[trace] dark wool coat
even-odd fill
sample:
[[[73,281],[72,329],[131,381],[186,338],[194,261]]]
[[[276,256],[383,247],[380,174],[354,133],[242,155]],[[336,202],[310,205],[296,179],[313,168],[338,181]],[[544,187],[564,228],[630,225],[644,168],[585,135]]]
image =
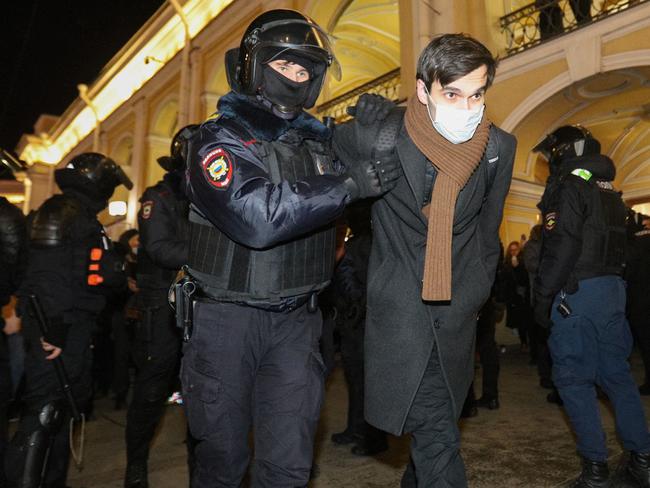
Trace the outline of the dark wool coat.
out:
[[[427,220],[421,210],[425,197],[425,170],[430,164],[414,144],[402,125],[397,141],[397,151],[404,174],[394,189],[375,202],[372,213],[373,245],[369,266],[365,350],[365,413],[368,422],[388,432],[402,435],[405,421],[422,378],[433,346],[437,347],[443,371],[451,396],[455,413],[459,415],[473,376],[475,331],[477,314],[490,293],[500,253],[498,232],[505,198],[510,186],[516,142],[513,136],[497,128],[492,128],[491,137],[498,137],[498,160],[490,162],[485,157],[458,196],[455,208],[452,248],[452,302],[423,302],[421,296],[427,227]],[[488,167],[491,163],[498,166],[491,188],[488,193]]]

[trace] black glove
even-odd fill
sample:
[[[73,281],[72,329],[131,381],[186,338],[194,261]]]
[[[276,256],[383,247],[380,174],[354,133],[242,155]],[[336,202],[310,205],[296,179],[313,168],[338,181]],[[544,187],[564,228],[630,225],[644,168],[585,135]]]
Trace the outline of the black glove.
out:
[[[355,120],[362,125],[371,125],[378,121],[383,121],[395,106],[395,103],[379,95],[366,93],[360,96],[355,107],[348,107],[347,112],[355,117]]]
[[[361,198],[378,197],[389,191],[395,187],[399,178],[402,173],[400,162],[394,152],[392,155],[373,161],[368,160],[348,166],[346,173],[347,178],[344,181],[350,195],[350,201],[354,201]]]
[[[553,302],[553,297],[540,295],[535,295],[534,315],[534,319],[537,324],[542,327],[546,329],[550,329],[553,324],[550,318],[552,304]]]

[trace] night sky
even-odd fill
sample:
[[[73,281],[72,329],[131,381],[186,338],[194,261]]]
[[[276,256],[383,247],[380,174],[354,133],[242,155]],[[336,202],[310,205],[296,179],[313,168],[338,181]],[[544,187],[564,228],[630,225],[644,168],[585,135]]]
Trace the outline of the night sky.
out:
[[[164,0],[23,0],[4,3],[2,9],[3,20],[0,37],[0,147],[13,151],[22,133],[33,133],[33,126],[40,114],[45,113],[59,116],[78,95],[77,84],[82,83],[91,84],[105,65],[154,13],[163,4]]]

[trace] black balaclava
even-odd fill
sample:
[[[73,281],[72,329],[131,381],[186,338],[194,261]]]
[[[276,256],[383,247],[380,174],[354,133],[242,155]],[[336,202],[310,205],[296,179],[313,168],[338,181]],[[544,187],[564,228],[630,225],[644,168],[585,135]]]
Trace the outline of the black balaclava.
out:
[[[269,66],[267,61],[264,66],[262,72],[262,84],[259,90],[261,97],[271,103],[273,113],[279,117],[285,119],[292,119],[296,117],[301,113],[310,93],[310,88],[314,78],[316,65],[312,60],[289,53],[282,53],[269,60],[280,59],[298,64],[306,69],[310,75],[309,81],[297,82],[291,80]]]

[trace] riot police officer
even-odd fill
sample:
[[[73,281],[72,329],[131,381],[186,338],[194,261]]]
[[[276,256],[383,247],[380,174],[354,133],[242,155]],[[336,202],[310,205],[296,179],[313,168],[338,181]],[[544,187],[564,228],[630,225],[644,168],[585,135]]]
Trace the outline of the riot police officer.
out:
[[[191,340],[184,346],[181,377],[190,431],[197,440],[193,487],[239,486],[249,464],[248,431],[254,430],[255,453],[251,486],[307,486],[312,462],[313,441],[323,394],[323,365],[318,346],[322,322],[315,298],[331,279],[335,258],[335,220],[351,200],[380,194],[390,188],[400,171],[389,159],[364,162],[344,170],[330,152],[331,130],[303,110],[314,106],[328,71],[338,67],[327,36],[311,19],[291,10],[272,10],[258,16],[245,31],[240,47],[226,54],[228,78],[232,91],[220,99],[217,113],[204,122],[190,143],[188,165],[191,235],[189,271],[200,291],[194,306],[194,322]]]
[[[10,486],[40,486],[42,472],[42,487],[65,487],[69,457],[69,408],[63,396],[52,361],[61,358],[67,373],[72,394],[82,412],[91,394],[91,335],[98,313],[104,308],[106,291],[125,285],[120,262],[112,251],[110,242],[97,218],[97,214],[107,207],[108,201],[117,186],[123,184],[130,189],[133,184],[115,162],[99,153],[83,153],[71,159],[67,167],[55,170],[55,181],[63,193],[52,196],[31,216],[28,225],[29,248],[26,272],[17,294],[19,298],[18,309],[22,316],[26,350],[25,371],[24,409],[17,432],[11,442],[7,455],[7,469]],[[43,337],[28,304],[30,294],[39,298],[50,326],[47,336]]]
[[[136,303],[141,315],[136,334],[134,348],[134,357],[137,368],[133,397],[128,409],[126,435],[127,453],[126,488],[142,488],[147,486],[147,462],[149,454],[149,447],[164,410],[165,401],[172,390],[172,384],[178,365],[181,339],[179,331],[175,326],[173,312],[168,303],[168,290],[178,270],[187,262],[189,246],[188,223],[187,219],[188,203],[182,188],[183,173],[185,164],[184,153],[185,142],[196,126],[187,126],[179,131],[172,140],[169,156],[159,157],[158,162],[166,172],[162,180],[145,190],[140,200],[141,206],[138,216],[140,239],[137,264],[137,292]]]
[[[0,196],[0,309],[9,303],[19,284],[21,274],[26,241],[25,224],[25,218],[22,212],[5,198]],[[7,410],[16,386],[12,384],[10,361],[10,351],[9,336],[18,332],[19,328],[9,323],[5,323],[4,317],[0,316],[0,487],[6,486],[4,470],[4,456],[7,445],[8,433],[8,425]],[[13,177],[10,167],[0,163],[0,178]]]
[[[543,216],[542,250],[535,285],[535,312],[537,323],[552,327],[548,344],[553,362],[553,378],[577,438],[577,447],[583,461],[582,473],[573,486],[590,488],[610,486],[605,435],[601,424],[595,388],[598,384],[607,395],[615,411],[617,431],[631,458],[625,471],[639,486],[650,487],[650,438],[642,404],[627,361],[632,349],[632,338],[625,316],[625,286],[621,276],[624,265],[626,238],[626,206],[612,184],[616,171],[612,160],[600,153],[600,145],[587,129],[579,126],[563,126],[551,133],[535,148],[548,160],[551,172],[540,206]]]

